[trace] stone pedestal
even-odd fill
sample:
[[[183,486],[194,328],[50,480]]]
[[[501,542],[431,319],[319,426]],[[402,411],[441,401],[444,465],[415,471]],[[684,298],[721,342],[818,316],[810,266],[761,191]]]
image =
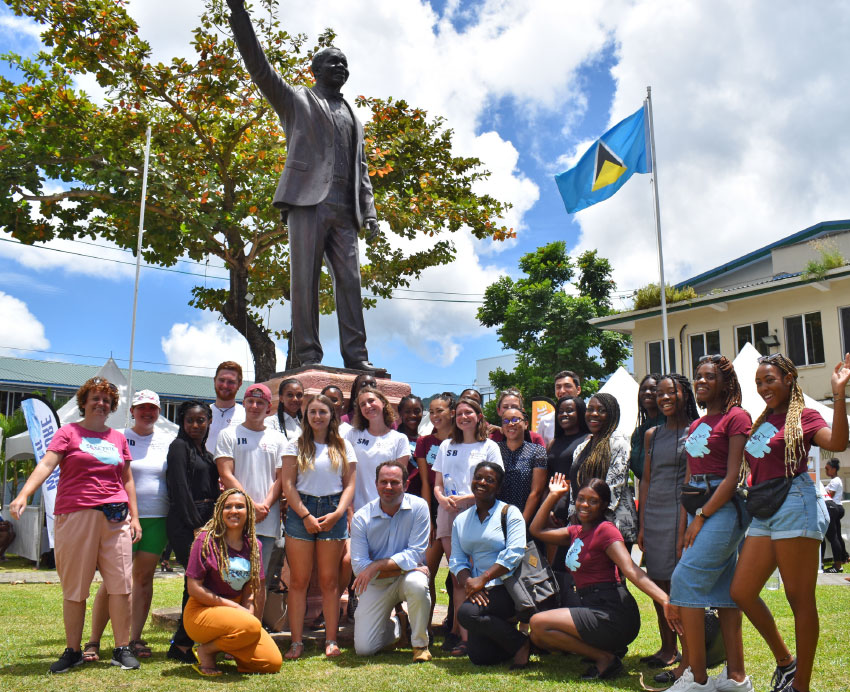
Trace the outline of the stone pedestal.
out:
[[[301,367],[278,373],[264,383],[270,388],[273,398],[272,405],[273,411],[277,411],[278,395],[278,388],[281,381],[294,376],[301,381],[304,387],[305,394],[319,394],[324,387],[332,385],[340,388],[344,394],[346,399],[345,406],[347,410],[352,386],[355,379],[362,372],[357,370],[319,365]],[[379,389],[396,409],[401,398],[411,393],[411,389],[408,384],[391,380],[389,374],[375,375]]]

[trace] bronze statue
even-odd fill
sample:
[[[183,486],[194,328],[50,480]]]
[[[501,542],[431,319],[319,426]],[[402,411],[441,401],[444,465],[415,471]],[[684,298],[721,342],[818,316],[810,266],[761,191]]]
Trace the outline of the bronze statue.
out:
[[[333,281],[341,350],[345,367],[370,372],[381,371],[368,361],[362,305],[358,248],[358,232],[364,226],[371,241],[378,233],[377,217],[365,154],[363,128],[340,91],[350,75],[345,55],[336,48],[326,48],[315,55],[312,64],[316,85],[311,88],[288,85],[269,63],[257,39],[243,0],[227,0],[231,13],[230,22],[237,45],[250,76],[281,119],[287,142],[287,159],[273,199],[289,229],[292,330],[290,361],[294,367],[320,364],[323,356],[319,335],[319,280],[324,256]]]

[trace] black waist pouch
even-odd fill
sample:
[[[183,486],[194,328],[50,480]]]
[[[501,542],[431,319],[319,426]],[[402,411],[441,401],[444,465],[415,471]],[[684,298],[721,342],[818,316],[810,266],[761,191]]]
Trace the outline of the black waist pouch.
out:
[[[94,507],[104,513],[108,521],[115,523],[121,523],[128,517],[128,502],[116,502],[114,503],[107,503]]]
[[[773,516],[784,502],[792,484],[793,478],[781,477],[769,480],[750,487],[747,491],[746,509],[754,518],[767,519]]]

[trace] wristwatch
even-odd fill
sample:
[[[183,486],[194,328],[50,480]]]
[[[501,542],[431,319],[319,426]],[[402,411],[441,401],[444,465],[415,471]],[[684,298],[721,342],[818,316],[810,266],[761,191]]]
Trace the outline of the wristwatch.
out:
[[[700,517],[706,520],[710,517],[709,516],[704,514],[703,508],[701,507],[696,510],[695,514],[695,518]]]

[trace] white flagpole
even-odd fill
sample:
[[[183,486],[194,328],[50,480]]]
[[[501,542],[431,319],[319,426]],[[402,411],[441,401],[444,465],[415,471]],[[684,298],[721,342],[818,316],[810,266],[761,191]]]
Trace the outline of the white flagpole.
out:
[[[655,146],[653,114],[651,96],[651,87],[647,85],[647,95],[646,99],[650,138],[650,146],[652,161],[651,179],[654,195],[654,207],[656,227],[657,245],[660,280],[660,296],[662,315],[662,329],[663,333],[662,352],[662,361],[665,373],[670,372],[668,337],[668,330],[666,296],[666,287],[664,275],[659,197],[658,192],[657,162]]]
[[[133,367],[135,334],[137,310],[140,269],[143,234],[149,160],[151,137],[151,128],[149,124],[146,131],[146,144],[145,151],[139,224],[137,244],[135,280],[132,317],[130,351],[128,373],[128,388],[127,393],[128,397],[132,397],[133,391]],[[128,402],[125,421],[125,427],[130,427],[130,407]]]

